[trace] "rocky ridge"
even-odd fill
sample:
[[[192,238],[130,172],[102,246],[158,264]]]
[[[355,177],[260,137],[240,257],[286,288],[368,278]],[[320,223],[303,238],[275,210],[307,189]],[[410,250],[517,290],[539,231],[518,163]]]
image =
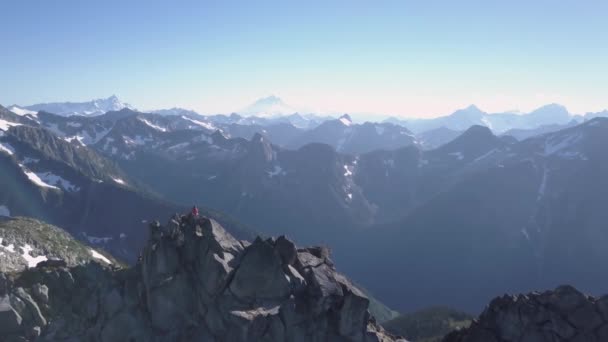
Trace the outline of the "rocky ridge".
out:
[[[480,316],[478,320],[473,321],[469,328],[450,333],[444,338],[444,342],[577,342],[593,342],[608,341],[608,295],[597,298],[587,296],[570,286],[560,286],[554,290],[540,293],[536,292],[526,295],[504,295],[493,300]]]
[[[236,240],[212,219],[183,217],[175,215],[165,227],[156,222],[150,224],[150,237],[135,267],[123,269],[105,267],[97,263],[68,267],[61,265],[43,265],[17,273],[0,273],[0,336],[3,341],[296,341],[406,341],[387,334],[368,312],[369,299],[345,277],[336,271],[326,248],[298,248],[285,237],[264,240],[258,237],[252,243]]]

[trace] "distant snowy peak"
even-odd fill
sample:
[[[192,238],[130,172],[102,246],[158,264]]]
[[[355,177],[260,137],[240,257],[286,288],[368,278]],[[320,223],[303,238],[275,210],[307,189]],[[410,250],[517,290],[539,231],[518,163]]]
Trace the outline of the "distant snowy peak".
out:
[[[296,108],[286,104],[283,100],[273,95],[263,98],[259,99],[252,104],[240,111],[240,114],[251,116],[266,117],[270,117],[293,114],[299,111]]]
[[[12,106],[18,108],[23,111],[25,110],[37,113],[37,112],[42,111],[48,112],[62,116],[70,116],[74,115],[83,116],[95,116],[104,114],[111,111],[119,111],[126,108],[127,109],[135,110],[135,108],[129,104],[123,102],[114,95],[104,99],[97,99],[85,102],[65,102],[45,103],[22,107],[18,106]]]

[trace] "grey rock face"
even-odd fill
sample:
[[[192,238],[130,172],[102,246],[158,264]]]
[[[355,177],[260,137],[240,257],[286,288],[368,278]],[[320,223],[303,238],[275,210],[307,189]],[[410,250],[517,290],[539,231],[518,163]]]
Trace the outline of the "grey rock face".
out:
[[[20,330],[22,322],[22,318],[19,314],[11,305],[10,300],[8,296],[3,296],[5,297],[0,298],[0,336],[5,335],[12,333],[18,332]]]
[[[63,265],[31,268],[14,277],[6,277],[0,273],[7,294],[0,300],[0,340],[9,339],[47,341],[252,341],[400,341],[385,332],[368,313],[369,299],[335,269],[326,248],[297,249],[293,243],[285,238],[263,240],[259,238],[249,244],[236,240],[214,221],[204,218],[177,217],[170,222],[169,228],[155,227],[137,265],[129,269],[109,269],[95,262],[70,268]]]
[[[461,331],[453,332],[444,338],[444,342],[479,342],[494,341],[509,342],[513,341],[538,342],[548,342],[552,341],[569,342],[582,341],[593,342],[608,341],[608,321],[605,315],[607,297],[596,298],[587,296],[570,286],[562,286],[552,291],[515,296],[507,295],[494,299],[475,322],[468,328]]]

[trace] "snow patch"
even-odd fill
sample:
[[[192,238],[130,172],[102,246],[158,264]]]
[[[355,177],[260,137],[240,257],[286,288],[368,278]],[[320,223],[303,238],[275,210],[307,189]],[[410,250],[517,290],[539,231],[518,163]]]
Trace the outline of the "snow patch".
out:
[[[38,186],[48,188],[55,189],[59,190],[59,187],[55,186],[49,184],[44,182],[36,173],[29,171],[24,168],[23,164],[19,164],[23,171],[30,181]]]
[[[344,174],[345,177],[349,177],[353,175],[352,168],[352,166],[349,167],[348,165],[345,165],[343,166],[345,171]]]
[[[530,241],[530,237],[528,232],[526,228],[523,228],[522,227],[521,232],[524,236],[526,239],[526,240]]]
[[[24,247],[20,247],[22,250],[22,256],[26,261],[28,263],[28,267],[33,268],[31,267],[36,267],[36,265],[40,262],[48,260],[46,256],[43,255],[41,256],[34,257],[30,255],[30,252],[34,249],[28,244],[27,243]]]
[[[39,159],[37,159],[29,157],[25,157],[22,161],[22,164],[29,164],[38,163],[39,161]]]
[[[275,165],[273,170],[271,171],[267,171],[269,177],[272,178],[275,176],[285,175],[286,173],[287,172],[283,171],[282,167],[278,165]]]
[[[36,116],[37,114],[37,112],[15,106],[12,106],[8,108],[9,111],[20,116],[31,115]]]
[[[449,153],[449,155],[454,156],[459,160],[463,160],[464,158],[464,154],[461,152],[452,152],[454,153]]]
[[[496,152],[497,152],[497,149],[493,149],[489,151],[481,156],[476,158],[473,162],[477,162],[486,158]]]
[[[185,143],[181,143],[168,147],[167,150],[179,149],[184,148],[190,145],[190,143],[188,142],[183,142]]]
[[[14,126],[19,126],[22,124],[18,123],[11,122],[1,119],[0,120],[0,130],[5,131]]]
[[[340,122],[346,126],[351,126],[352,124],[352,120],[351,122],[348,118],[344,117],[341,117],[339,120]]]
[[[117,183],[122,185],[126,185],[126,182],[120,178],[113,178],[112,176],[112,180]]]
[[[162,132],[166,132],[167,130],[166,128],[156,125],[147,120],[143,118],[138,118],[140,121],[144,123],[148,126],[154,129]]]
[[[72,136],[68,136],[64,137],[64,140],[71,142],[75,140],[79,142],[80,144],[85,146],[94,144],[100,141],[110,130],[109,128],[105,128],[99,131],[95,130],[93,135],[91,135],[86,131],[79,132],[78,134]],[[56,133],[60,136],[66,135],[57,128],[55,124],[55,128],[51,129],[57,131]],[[68,125],[73,124],[80,124],[76,123],[69,122]]]
[[[548,174],[549,172],[545,165],[543,169],[543,174],[541,180],[541,182],[539,186],[537,197],[537,201],[540,201],[545,194],[546,190],[547,182],[548,178]]]
[[[217,129],[213,124],[197,120],[192,119],[185,116],[182,116],[182,119],[189,121],[206,129],[211,130],[217,130]]]
[[[210,180],[213,180],[217,178],[217,176],[215,175],[211,175],[213,176],[210,176],[206,179]]]
[[[89,243],[94,244],[104,244],[109,242],[114,239],[111,237],[100,237],[90,236],[83,232],[83,234]]]
[[[68,121],[67,126],[72,127],[78,128],[83,126],[82,125],[82,124],[77,122],[69,122]]]
[[[564,136],[553,136],[548,138],[545,142],[544,151],[544,155],[547,156],[552,155],[567,148],[571,146],[582,139],[580,132],[575,133],[577,134],[572,134]]]
[[[133,139],[129,137],[125,136],[123,136],[124,142],[128,145],[135,145],[140,146],[144,145],[148,142],[152,141],[153,139],[149,137],[143,138],[142,136],[138,135],[133,138]]]
[[[0,237],[0,248],[1,248],[9,252],[14,253],[15,253],[14,245],[12,244],[10,244],[7,246],[2,245],[3,240],[4,239]]]
[[[483,117],[481,120],[482,124],[487,127],[491,130],[493,130],[493,128],[491,122],[487,119],[489,118]]]
[[[0,142],[0,151],[3,152],[7,153],[9,155],[13,155],[15,151],[15,150],[10,144],[6,143]]]
[[[0,205],[0,217],[11,217],[9,208],[5,205]],[[0,242],[1,244],[1,240]]]
[[[90,252],[93,258],[100,260],[108,264],[112,264],[111,261],[101,254],[93,249],[90,249]]]
[[[26,170],[23,165],[24,164],[19,164],[22,168],[23,171],[32,182],[37,185],[41,187],[56,189],[63,189],[70,192],[75,192],[79,190],[79,188],[67,180],[61,177],[50,172],[38,173]]]

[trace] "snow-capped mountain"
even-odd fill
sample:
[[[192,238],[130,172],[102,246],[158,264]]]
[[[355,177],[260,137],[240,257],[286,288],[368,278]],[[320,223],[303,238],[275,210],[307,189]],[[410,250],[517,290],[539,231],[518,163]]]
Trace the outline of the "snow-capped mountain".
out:
[[[34,112],[44,111],[63,116],[70,116],[74,115],[83,116],[94,116],[103,114],[110,111],[118,111],[125,108],[134,110],[135,108],[129,104],[121,101],[114,95],[104,99],[99,99],[83,102],[66,102],[44,103],[25,106],[20,106],[16,105],[12,106],[10,110],[18,114],[30,114]]]
[[[259,99],[250,105],[242,109],[239,113],[247,116],[270,117],[284,115],[289,115],[298,112],[296,108],[291,106],[287,104],[281,99],[276,96],[272,95],[267,97]]]
[[[154,213],[184,211],[185,207],[152,194],[140,179],[133,179],[118,165],[123,159],[123,154],[114,153],[113,149],[104,150],[105,145],[115,147],[120,145],[110,145],[107,138],[102,143],[94,144],[86,139],[66,139],[62,129],[69,127],[92,133],[103,121],[86,124],[83,120],[80,127],[71,127],[58,121],[54,130],[25,124],[14,126],[0,133],[0,216],[24,216],[36,218],[65,227],[75,236],[81,237],[94,244],[99,244],[124,260],[133,261],[138,257],[134,252],[146,238],[146,230],[134,231],[130,229],[153,217]],[[138,135],[143,126],[156,131],[137,116],[129,116],[118,120],[125,123],[116,129],[124,134],[121,141],[134,142],[129,132]],[[169,146],[162,146],[157,149],[159,153],[165,150],[169,153],[175,153]],[[100,118],[74,117],[69,118],[54,116],[64,120],[81,119],[95,119]],[[221,220],[220,214],[213,212],[207,213]],[[39,113],[41,120],[48,120],[44,116],[53,114]],[[152,125],[162,124],[148,118]],[[157,169],[162,165],[155,165],[150,168]],[[203,133],[192,129],[192,133]],[[161,132],[170,136],[172,132]],[[132,146],[127,151],[136,150]]]

